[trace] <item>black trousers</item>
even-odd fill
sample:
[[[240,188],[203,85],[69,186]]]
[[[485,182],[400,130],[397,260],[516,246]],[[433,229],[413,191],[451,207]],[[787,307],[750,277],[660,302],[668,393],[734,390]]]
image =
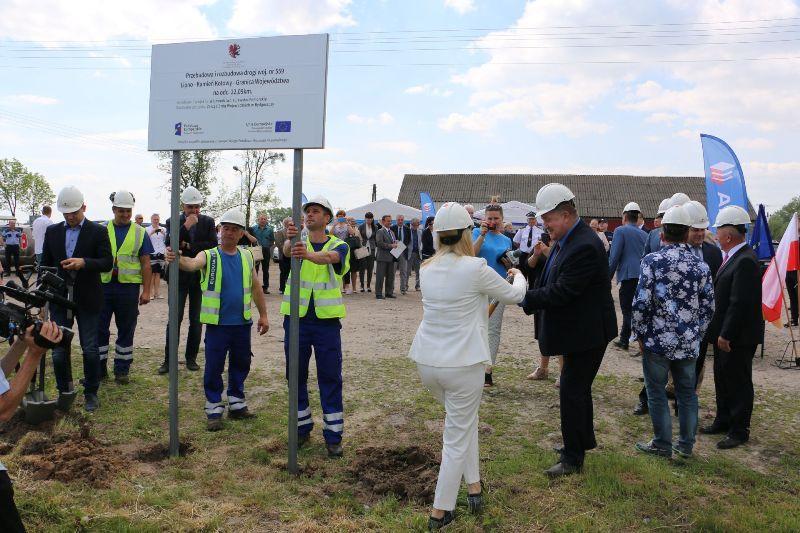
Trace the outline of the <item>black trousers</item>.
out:
[[[373,272],[375,268],[375,257],[374,252],[360,260],[359,276],[362,290],[366,286],[367,288],[371,287],[372,283]]]
[[[279,265],[280,276],[279,277],[279,291],[282,295],[284,293],[286,285],[291,268],[291,258],[282,257],[279,261],[278,265]]]
[[[798,324],[798,275],[797,271],[788,271],[785,278],[786,286],[789,296],[791,322],[794,324]]]
[[[700,382],[700,377],[703,373],[709,343],[704,340],[702,340],[700,346],[699,354],[695,368],[696,380],[697,387],[699,388]]]
[[[530,283],[533,281],[529,278],[531,270],[528,264],[528,258],[530,257],[530,253],[520,252],[519,261],[519,269],[530,285]]]
[[[11,480],[6,470],[0,471],[0,531],[10,533],[24,532],[25,529],[13,499],[14,493]]]
[[[268,274],[269,266],[271,259],[270,248],[262,246],[262,251],[263,261],[257,262],[255,266],[256,272],[258,272],[260,267],[263,267],[262,274],[262,284],[264,289],[269,289],[269,279]]]
[[[638,279],[629,279],[621,282],[619,288],[619,293],[620,307],[623,319],[620,334],[620,341],[624,344],[628,346],[631,333],[632,302],[634,298],[638,283]]]
[[[744,440],[748,440],[754,399],[754,391],[752,379],[752,362],[756,349],[756,345],[739,346],[732,346],[732,352],[724,352],[715,345],[714,350],[714,371],[717,411],[713,426],[728,430],[728,436]]]
[[[180,323],[183,321],[187,297],[189,301],[189,329],[186,343],[185,356],[186,361],[196,362],[199,349],[202,332],[202,325],[200,322],[200,315],[202,295],[199,280],[192,280],[191,282],[185,283],[179,283],[178,315],[179,329],[180,332]],[[169,355],[169,324],[167,324],[166,333],[165,356],[164,363],[168,365]]]
[[[561,462],[574,465],[582,465],[584,461],[585,451],[595,448],[597,444],[594,433],[593,414],[592,385],[601,364],[607,346],[605,345],[583,352],[564,355],[562,359],[561,379],[559,388],[561,428],[564,447],[561,456]]]
[[[8,273],[10,276],[12,269],[12,260],[16,269],[17,275],[22,279],[23,277],[20,271],[20,245],[15,245],[7,244],[5,247],[5,258],[6,264],[8,268]]]

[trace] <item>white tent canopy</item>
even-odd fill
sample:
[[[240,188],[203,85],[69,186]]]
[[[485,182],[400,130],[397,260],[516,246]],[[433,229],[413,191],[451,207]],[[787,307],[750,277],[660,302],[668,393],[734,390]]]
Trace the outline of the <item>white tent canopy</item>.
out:
[[[364,205],[346,210],[347,216],[351,216],[357,220],[364,220],[365,213],[372,212],[377,222],[383,215],[391,215],[393,221],[397,215],[402,214],[408,222],[413,218],[421,218],[421,210],[398,203],[387,198],[382,198],[374,202]]]
[[[532,211],[536,211],[535,206],[516,201],[511,201],[502,204],[504,218],[504,222],[511,222],[514,226],[527,225],[527,214]],[[485,209],[483,209],[474,213],[475,218],[479,219],[483,219],[485,215]],[[541,224],[541,219],[538,220]]]

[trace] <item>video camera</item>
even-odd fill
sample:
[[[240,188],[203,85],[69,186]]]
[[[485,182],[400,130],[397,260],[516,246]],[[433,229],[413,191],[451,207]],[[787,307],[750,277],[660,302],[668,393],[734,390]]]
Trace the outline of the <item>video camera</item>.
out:
[[[0,336],[8,339],[12,344],[15,337],[22,337],[29,326],[34,325],[34,339],[37,345],[50,349],[58,346],[67,347],[71,344],[74,334],[72,330],[62,326],[58,326],[62,333],[62,339],[59,343],[55,344],[41,336],[42,321],[37,318],[41,309],[48,303],[52,303],[74,311],[78,308],[75,303],[57,293],[64,290],[66,286],[65,281],[54,273],[41,268],[39,275],[36,290],[25,290],[13,281],[9,281],[6,285],[0,287]],[[12,298],[18,302],[7,301],[6,297]]]

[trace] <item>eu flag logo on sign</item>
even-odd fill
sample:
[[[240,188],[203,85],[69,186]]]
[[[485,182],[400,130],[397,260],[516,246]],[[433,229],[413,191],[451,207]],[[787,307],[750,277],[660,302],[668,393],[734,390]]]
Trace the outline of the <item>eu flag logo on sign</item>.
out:
[[[281,132],[291,132],[291,121],[277,121],[275,124],[275,131],[276,133]]]
[[[180,122],[178,123],[176,123],[174,127],[175,129],[175,135],[177,136],[181,136],[182,134],[182,123]]]

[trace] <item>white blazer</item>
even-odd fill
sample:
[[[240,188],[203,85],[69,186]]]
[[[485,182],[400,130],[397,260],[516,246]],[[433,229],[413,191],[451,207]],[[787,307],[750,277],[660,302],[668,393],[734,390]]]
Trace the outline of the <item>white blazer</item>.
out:
[[[409,352],[409,358],[420,364],[437,367],[460,367],[491,362],[488,340],[488,306],[489,296],[507,304],[522,303],[526,293],[526,282],[522,275],[515,276],[513,286],[486,264],[485,258],[463,257],[450,253],[421,269],[420,276],[423,306],[423,317]]]

